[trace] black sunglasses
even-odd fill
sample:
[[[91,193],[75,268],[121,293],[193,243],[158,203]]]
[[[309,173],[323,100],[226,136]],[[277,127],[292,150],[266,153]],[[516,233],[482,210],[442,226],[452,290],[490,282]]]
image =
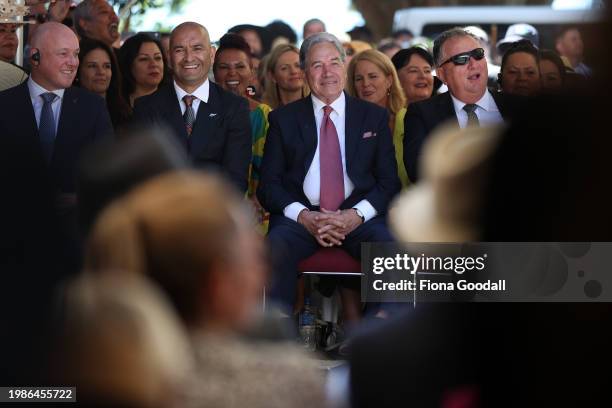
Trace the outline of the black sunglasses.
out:
[[[464,52],[453,56],[448,59],[439,65],[441,66],[452,61],[454,65],[466,65],[469,61],[470,57],[472,57],[476,60],[481,60],[484,56],[484,48],[476,48],[468,52]]]

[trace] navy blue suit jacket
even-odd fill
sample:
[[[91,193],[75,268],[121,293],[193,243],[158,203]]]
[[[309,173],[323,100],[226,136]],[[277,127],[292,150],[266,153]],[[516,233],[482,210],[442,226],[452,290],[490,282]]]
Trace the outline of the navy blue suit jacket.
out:
[[[454,107],[451,96],[449,92],[445,92],[423,101],[414,103],[409,105],[404,119],[404,139],[403,150],[404,162],[410,182],[415,182],[418,180],[419,164],[420,155],[424,142],[431,132],[439,125],[448,121],[452,123],[458,124]],[[513,114],[517,109],[519,103],[524,100],[499,93],[492,93],[493,97],[502,117],[506,120],[510,119]]]
[[[260,185],[257,194],[261,204],[272,214],[282,214],[285,207],[294,202],[299,202],[309,208],[313,208],[304,193],[303,183],[314,156],[317,145],[317,131],[311,96],[309,96],[270,112],[269,127],[262,164]],[[385,214],[390,201],[400,189],[400,183],[397,173],[394,149],[388,123],[388,114],[386,110],[373,104],[356,99],[346,95],[345,148],[347,175],[355,186],[351,194],[341,205],[341,209],[351,208],[363,199],[367,199],[380,215]],[[367,138],[368,132],[373,136]]]
[[[180,106],[173,84],[162,87],[155,93],[136,99],[134,111],[134,120],[140,124],[164,126],[169,127],[182,145],[184,146],[196,167],[219,170],[242,192],[247,191],[249,165],[251,160],[252,148],[251,126],[247,100],[224,90],[210,81],[209,99],[207,103],[200,103],[191,136],[187,134]]]
[[[113,133],[112,124],[104,100],[99,96],[77,87],[72,87],[65,90],[63,98],[52,159],[48,165],[52,182],[59,193],[76,193],[76,176],[79,157],[83,149],[94,142],[105,137],[112,137]],[[16,154],[26,151],[37,151],[36,155],[41,163],[45,162],[41,146],[35,115],[26,81],[18,86],[11,88],[0,93],[0,137],[5,138],[3,145]]]

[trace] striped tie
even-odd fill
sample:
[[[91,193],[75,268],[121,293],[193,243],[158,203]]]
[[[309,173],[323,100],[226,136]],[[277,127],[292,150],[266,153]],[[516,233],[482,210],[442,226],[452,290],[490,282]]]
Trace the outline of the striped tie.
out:
[[[185,102],[186,108],[183,117],[187,133],[189,137],[193,130],[193,126],[195,122],[195,115],[192,106],[193,100],[197,98],[192,95],[185,95],[183,98],[184,104]]]
[[[54,100],[59,97],[53,93],[50,92],[39,95],[43,100],[43,107],[42,107],[39,125],[39,134],[42,150],[47,162],[50,162],[53,154],[54,145],[56,133],[56,126],[52,106]]]

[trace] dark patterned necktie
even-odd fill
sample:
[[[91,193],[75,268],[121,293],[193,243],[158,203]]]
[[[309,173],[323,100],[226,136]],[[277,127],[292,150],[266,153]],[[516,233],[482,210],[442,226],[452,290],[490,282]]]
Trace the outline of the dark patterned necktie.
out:
[[[193,130],[193,126],[195,122],[195,116],[194,111],[192,105],[193,102],[196,97],[192,95],[186,95],[182,98],[186,106],[186,109],[183,115],[184,122],[186,127],[187,134],[190,136]]]
[[[473,104],[466,104],[462,109],[466,111],[468,119],[467,124],[468,126],[473,127],[471,126],[479,127],[480,125],[478,117],[476,114],[476,110],[478,106],[479,105]]]
[[[52,104],[58,96],[56,94],[48,92],[40,95],[43,100],[43,107],[42,107],[39,125],[39,134],[42,150],[47,162],[50,162],[53,154],[56,131],[56,127],[55,120],[52,108]]]
[[[324,116],[321,124],[320,137],[320,207],[327,210],[334,211],[338,209],[344,200],[344,182],[341,151],[337,131],[330,117],[332,109],[330,106],[324,106]]]

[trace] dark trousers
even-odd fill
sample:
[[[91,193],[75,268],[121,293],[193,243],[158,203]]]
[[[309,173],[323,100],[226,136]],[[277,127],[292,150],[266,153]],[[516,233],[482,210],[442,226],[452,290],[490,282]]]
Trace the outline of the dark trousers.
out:
[[[278,302],[288,310],[292,310],[295,300],[297,280],[298,276],[297,267],[299,262],[315,253],[320,246],[314,237],[300,224],[282,215],[271,215],[270,226],[267,238],[270,252],[272,267],[272,276],[268,294],[271,300]],[[386,225],[384,217],[376,217],[359,226],[346,237],[341,247],[356,259],[360,260],[362,242],[389,242],[393,239]]]

